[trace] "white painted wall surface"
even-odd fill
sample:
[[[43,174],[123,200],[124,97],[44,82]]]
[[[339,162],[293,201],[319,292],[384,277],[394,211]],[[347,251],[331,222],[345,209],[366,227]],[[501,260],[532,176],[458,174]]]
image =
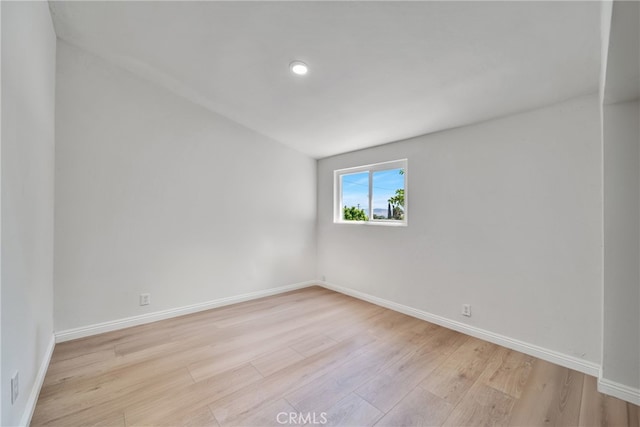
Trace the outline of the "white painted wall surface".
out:
[[[2,354],[1,383],[2,426],[18,425],[30,416],[28,403],[33,391],[37,392],[36,378],[40,366],[47,357],[47,350],[52,338],[53,326],[53,281],[54,116],[56,40],[47,2],[2,2],[2,143],[1,200],[2,269],[1,350]],[[20,394],[17,402],[12,406],[10,394],[10,377],[17,370],[20,376]]]
[[[305,281],[315,277],[316,225],[316,161],[213,113],[82,50],[60,41],[58,47],[56,122],[55,329],[59,331]],[[143,292],[151,294],[151,305],[139,307],[138,296]]]
[[[640,394],[640,193],[640,113],[639,101],[604,105],[604,289],[603,314],[604,318],[602,378],[633,388]]]
[[[1,129],[3,128],[2,123],[2,84],[0,84],[0,385],[4,383],[4,377],[2,371],[2,321],[1,323],[2,315],[2,258],[1,254],[2,238],[1,226],[2,210],[2,199],[1,195],[2,175],[2,168],[1,164],[2,158],[2,152],[1,145],[2,138]],[[3,37],[2,26],[2,6],[0,3],[0,57],[1,55],[1,41]],[[0,425],[3,421],[2,414],[3,400],[4,398],[0,391]],[[2,66],[0,66],[0,83],[2,80]]]
[[[598,98],[594,95],[518,115],[320,160],[318,166],[318,275],[328,282],[441,316],[590,362],[600,363],[601,318],[600,289],[602,267],[601,254],[601,155]],[[401,158],[408,158],[409,227],[333,224],[333,170]],[[462,303],[471,303],[473,316],[468,319],[460,315]]]

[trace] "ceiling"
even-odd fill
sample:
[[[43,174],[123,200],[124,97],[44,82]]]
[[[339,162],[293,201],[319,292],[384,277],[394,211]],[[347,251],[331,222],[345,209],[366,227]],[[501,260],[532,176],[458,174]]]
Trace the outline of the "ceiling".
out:
[[[113,2],[50,2],[57,35],[65,41],[86,48],[213,111],[313,157],[320,158],[520,112],[597,91],[600,68],[600,2],[353,2]],[[294,59],[305,61],[311,69],[306,77],[293,76],[287,67]]]

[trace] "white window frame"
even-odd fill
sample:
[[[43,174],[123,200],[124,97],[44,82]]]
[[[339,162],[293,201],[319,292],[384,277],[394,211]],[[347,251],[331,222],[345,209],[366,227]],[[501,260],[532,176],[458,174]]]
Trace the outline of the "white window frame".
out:
[[[408,160],[404,159],[396,160],[354,167],[336,170],[334,172],[334,223],[339,224],[348,224],[361,225],[365,224],[372,225],[397,226],[408,226]],[[392,169],[404,169],[404,213],[403,220],[373,219],[373,173],[379,171]],[[367,215],[369,219],[366,221],[343,220],[342,215],[343,204],[342,195],[342,176],[362,172],[369,172],[368,210]]]

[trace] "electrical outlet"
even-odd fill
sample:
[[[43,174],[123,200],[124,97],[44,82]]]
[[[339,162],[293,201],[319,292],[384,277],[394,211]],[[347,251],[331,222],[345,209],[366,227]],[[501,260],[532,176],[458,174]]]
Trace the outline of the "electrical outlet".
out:
[[[19,394],[19,372],[16,371],[12,377],[11,378],[11,404],[13,404],[17,401]]]
[[[324,282],[326,282],[326,276],[322,275],[321,277],[321,281]]]
[[[139,303],[140,306],[150,305],[150,294],[148,293],[142,293],[144,294],[140,294]]]
[[[463,304],[462,307],[462,315],[464,316],[471,317],[471,305],[469,304]]]

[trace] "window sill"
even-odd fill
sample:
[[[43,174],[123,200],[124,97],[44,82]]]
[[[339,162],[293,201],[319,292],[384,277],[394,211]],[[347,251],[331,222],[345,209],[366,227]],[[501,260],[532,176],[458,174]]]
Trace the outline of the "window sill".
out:
[[[407,227],[408,225],[407,221],[399,222],[371,221],[335,221],[332,223],[339,225],[346,225],[369,226],[373,226],[394,227]]]

